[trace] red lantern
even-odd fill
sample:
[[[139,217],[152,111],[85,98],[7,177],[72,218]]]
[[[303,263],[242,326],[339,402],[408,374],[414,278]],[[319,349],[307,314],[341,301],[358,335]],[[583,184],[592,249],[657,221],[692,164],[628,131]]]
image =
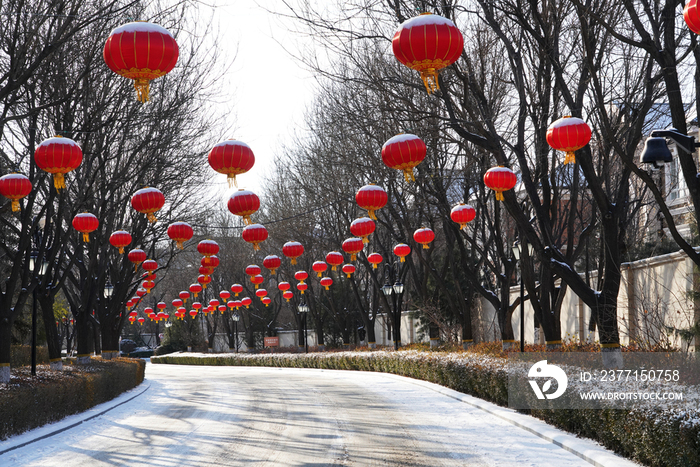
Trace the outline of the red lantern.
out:
[[[198,269],[199,274],[208,276],[214,273],[214,268],[204,267],[205,266],[200,266],[199,271]]]
[[[110,236],[109,241],[111,245],[119,249],[119,253],[122,254],[124,253],[124,247],[128,246],[132,241],[132,236],[128,232],[123,230],[113,232]]]
[[[199,253],[206,257],[209,257],[215,255],[219,252],[219,245],[215,241],[207,239],[208,240],[203,240],[198,244],[197,249]]]
[[[685,21],[688,26],[690,30],[696,34],[700,34],[700,12],[698,8],[697,0],[689,0],[686,4],[684,8],[683,14]]]
[[[294,241],[284,243],[282,251],[285,256],[291,259],[291,264],[296,266],[297,262],[296,259],[302,255],[304,251],[304,247],[301,243]]]
[[[253,276],[261,274],[261,269],[259,266],[255,265],[248,265],[245,270],[246,274],[250,276]]]
[[[80,213],[75,216],[72,222],[72,224],[75,229],[83,234],[83,242],[89,242],[89,233],[95,231],[99,225],[99,221],[96,216],[90,213]]]
[[[158,211],[164,206],[165,200],[163,193],[156,188],[150,187],[146,187],[139,190],[132,196],[131,201],[132,206],[136,211],[147,215],[147,217],[150,223],[155,223],[157,220],[154,213]]]
[[[317,261],[312,264],[312,269],[317,273],[318,277],[322,277],[323,273],[327,270],[328,266],[325,262],[321,261]]]
[[[264,289],[257,289],[255,293],[257,297],[262,298],[266,296],[267,295],[267,291]]]
[[[236,304],[241,302],[230,300],[232,301],[228,301],[226,305],[228,306],[230,310],[233,310],[234,307],[236,307]]]
[[[320,284],[324,287],[325,287],[325,290],[329,290],[329,288],[333,283],[333,279],[329,277],[324,277],[320,280]]]
[[[404,244],[397,244],[394,248],[393,250],[395,255],[400,257],[400,262],[405,262],[405,257],[410,254],[411,250],[409,245]]]
[[[425,158],[427,150],[425,143],[418,137],[412,134],[400,134],[389,139],[384,145],[381,152],[383,161],[388,167],[403,171],[406,182],[415,181],[415,177],[413,172],[413,168],[420,164]]]
[[[566,116],[553,122],[548,128],[546,135],[546,139],[549,145],[555,150],[562,151],[566,153],[564,164],[575,163],[575,151],[587,145],[591,138],[591,130],[587,123],[577,117]]]
[[[248,243],[254,244],[253,245],[254,250],[260,250],[259,244],[264,241],[268,238],[268,232],[266,228],[260,224],[252,224],[245,227],[242,232],[242,239]]]
[[[211,299],[209,303],[209,305],[214,306],[212,307],[217,307],[219,304],[220,303],[218,299]]]
[[[242,174],[249,171],[253,167],[255,160],[254,154],[248,145],[242,142],[231,139],[216,144],[211,150],[208,156],[208,161],[213,170],[228,176],[229,187],[236,183],[236,175]]]
[[[146,289],[147,293],[150,293],[151,291],[155,286],[155,282],[153,281],[146,280],[142,282],[142,287]]]
[[[11,208],[13,212],[20,211],[20,205],[19,201],[30,193],[32,189],[32,184],[28,177],[22,174],[12,173],[0,177],[0,195],[1,195],[11,200]]]
[[[263,262],[263,266],[271,272],[269,273],[273,275],[276,273],[276,269],[281,266],[281,259],[276,255],[269,255],[264,258]]]
[[[201,284],[203,288],[205,288],[206,289],[208,284],[211,282],[211,277],[206,275],[199,275],[197,280],[199,284]]]
[[[223,291],[220,291],[219,295],[223,302],[227,300],[231,297],[231,293],[225,290],[221,290]]]
[[[283,298],[285,298],[288,303],[293,297],[293,292],[292,292],[288,290],[283,292]]]
[[[452,220],[460,225],[460,229],[464,229],[468,223],[472,221],[475,217],[476,213],[475,209],[471,206],[463,203],[460,204],[452,208],[450,216]]]
[[[486,186],[496,192],[496,201],[503,201],[504,199],[502,192],[512,189],[517,184],[517,177],[511,169],[505,167],[499,166],[488,170],[484,176],[484,182]]]
[[[308,274],[306,271],[300,270],[301,271],[297,271],[294,276],[296,280],[297,280],[301,283],[305,283],[303,282],[308,278]]]
[[[342,245],[343,250],[347,253],[351,255],[351,261],[355,261],[358,253],[363,250],[364,246],[362,239],[354,237],[356,238],[349,238],[344,241]]]
[[[248,297],[244,297],[241,301],[242,305],[246,306],[246,308],[250,308],[249,307],[252,303],[252,299],[251,299]]]
[[[36,148],[34,155],[34,160],[37,166],[42,170],[54,175],[54,186],[57,191],[66,187],[64,175],[80,166],[83,158],[82,150],[76,142],[69,138],[64,138],[60,136],[56,136],[45,140]]]
[[[441,70],[457,61],[463,50],[464,42],[462,34],[452,21],[444,17],[428,13],[425,13],[402,23],[394,35],[392,42],[393,53],[400,62],[410,68],[419,72],[429,94],[439,90],[438,74]]]
[[[180,291],[178,295],[183,302],[190,298],[190,292],[186,291]],[[178,305],[181,306],[183,305]]]
[[[138,249],[132,249],[128,254],[128,258],[135,266],[135,271],[138,267],[138,265],[147,259],[147,255],[144,250]]]
[[[415,231],[413,237],[416,242],[423,245],[423,249],[429,249],[429,244],[434,240],[435,236],[434,232],[429,228],[420,228]]]
[[[184,242],[190,240],[193,236],[193,229],[188,223],[179,221],[171,224],[167,229],[167,233],[170,239],[176,242],[177,248],[182,250]]]
[[[138,288],[140,289],[137,289],[136,294],[139,298],[139,299],[146,295],[147,293],[146,289],[142,288]]]
[[[272,301],[270,297],[263,297],[262,299],[262,303],[267,307],[271,302]]]
[[[357,192],[355,198],[358,206],[368,211],[369,219],[377,220],[375,213],[376,210],[380,209],[386,205],[388,200],[388,196],[385,190],[382,188],[373,184],[362,186]]]
[[[278,289],[283,292],[289,290],[290,288],[290,284],[287,282],[280,282],[278,285]]]
[[[202,309],[202,304],[199,302],[196,301],[192,303],[192,308],[196,310]]]
[[[224,305],[219,305],[217,308],[219,312],[223,315],[226,310],[226,306]]]
[[[198,311],[194,309],[193,309],[189,311],[190,316],[194,319],[198,315]]]
[[[378,253],[371,253],[367,258],[368,262],[372,264],[373,269],[377,269],[377,266],[383,261],[383,257]]]
[[[236,298],[243,290],[243,286],[239,284],[234,284],[231,287],[231,291],[235,294]]]
[[[156,305],[159,310],[163,310],[167,308],[167,304],[166,303],[161,301],[160,303],[159,301],[157,305]]]
[[[351,278],[351,276],[355,271],[356,269],[354,265],[350,264],[344,264],[341,271],[347,275],[347,278]]]
[[[137,320],[141,326],[142,324],[143,326],[144,321],[145,323],[145,318],[141,317],[140,316]]]
[[[193,295],[196,298],[198,295],[202,290],[202,286],[199,284],[192,284],[191,286],[190,284],[189,290]]]
[[[263,283],[264,282],[264,278],[262,275],[258,274],[250,277],[250,281],[255,285],[255,289],[258,289],[259,285]]]
[[[145,261],[144,261],[142,265],[142,268],[146,271],[152,272],[158,269],[158,264],[155,260],[149,259]]]
[[[309,289],[308,288],[308,286],[306,283],[302,282],[301,282],[297,284],[297,288],[303,296],[305,290]]]
[[[236,300],[235,302],[234,300],[234,305],[236,308],[237,309],[241,307],[242,305],[243,307],[243,305],[242,301],[238,300]]]
[[[326,255],[326,262],[332,266],[332,271],[336,271],[337,270],[337,266],[341,265],[344,261],[344,257],[341,253],[334,251],[330,252]]]
[[[366,217],[364,218],[355,219],[350,226],[350,231],[355,237],[360,237],[365,244],[369,243],[368,236],[372,234],[375,230],[376,226],[374,221]]]
[[[173,307],[177,309],[178,308],[183,306],[183,304],[184,304],[182,299],[175,299],[171,302]],[[189,297],[189,294],[188,295]]]
[[[134,80],[134,86],[137,92],[137,100],[143,103],[149,101],[150,81],[169,73],[176,65],[179,54],[179,48],[172,35],[167,29],[152,23],[139,21],[125,24],[113,30],[107,40],[103,52],[103,58],[110,69],[121,76]]]
[[[201,266],[209,268],[215,268],[219,266],[220,262],[217,256],[216,255],[212,255],[210,256],[205,256],[201,258],[200,262]]]
[[[252,223],[250,216],[260,208],[260,201],[258,196],[254,193],[252,191],[240,189],[232,194],[228,202],[228,209],[233,214],[243,217],[245,225],[251,225]]]
[[[147,272],[142,275],[143,280],[154,281],[156,280],[156,274],[154,273],[149,273]]]

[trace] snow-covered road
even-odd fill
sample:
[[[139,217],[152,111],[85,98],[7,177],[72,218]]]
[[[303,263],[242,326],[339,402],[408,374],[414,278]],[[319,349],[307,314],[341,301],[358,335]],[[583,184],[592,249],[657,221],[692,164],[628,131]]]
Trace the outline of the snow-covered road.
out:
[[[0,455],[1,466],[179,466],[348,466],[587,466],[591,464],[553,444],[486,412],[435,391],[429,385],[393,375],[325,370],[159,365],[148,364],[145,385],[151,385],[143,394],[98,417],[55,435]],[[10,440],[0,444],[1,452],[14,442]]]

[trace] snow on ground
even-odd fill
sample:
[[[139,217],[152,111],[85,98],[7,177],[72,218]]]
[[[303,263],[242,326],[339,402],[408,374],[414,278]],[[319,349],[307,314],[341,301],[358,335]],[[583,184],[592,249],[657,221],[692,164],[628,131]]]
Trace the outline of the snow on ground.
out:
[[[117,403],[123,403],[109,412],[52,436],[0,455],[0,466],[85,466],[122,465],[134,466],[263,465],[299,465],[514,466],[588,466],[592,464],[545,439],[515,425],[506,419],[514,415],[527,429],[541,429],[559,442],[566,440],[608,466],[635,465],[613,455],[590,441],[577,440],[536,420],[433,384],[387,374],[332,370],[160,365],[148,364],[145,384],[116,400],[88,412],[0,443],[0,452],[76,423]]]

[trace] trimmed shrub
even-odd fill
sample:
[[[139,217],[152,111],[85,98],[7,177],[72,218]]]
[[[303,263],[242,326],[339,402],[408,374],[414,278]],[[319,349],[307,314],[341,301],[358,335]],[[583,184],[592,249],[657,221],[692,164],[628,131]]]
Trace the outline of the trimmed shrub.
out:
[[[93,359],[90,364],[77,366],[64,365],[64,371],[58,372],[42,369],[35,378],[24,378],[30,372],[26,368],[26,374],[13,375],[13,378],[23,379],[22,383],[9,383],[0,394],[0,440],[86,410],[96,405],[110,400],[124,392],[137,386],[144,380],[145,361],[134,359],[118,358],[108,361]]]
[[[31,346],[27,345],[13,345],[11,347],[10,368],[17,368],[31,365]],[[41,346],[37,346],[37,364],[49,364],[48,349],[49,348]]]
[[[410,351],[394,352],[378,351],[304,354],[270,354],[260,355],[240,354],[206,355],[198,356],[190,354],[153,357],[151,363],[202,365],[221,365],[314,368],[385,372],[432,382],[504,406],[508,404],[506,359],[471,353],[443,353]],[[596,440],[609,449],[653,467],[700,466],[700,417],[698,412],[678,412],[658,410],[630,410],[614,409],[592,410],[579,409],[575,410],[532,410],[530,414],[564,430]]]

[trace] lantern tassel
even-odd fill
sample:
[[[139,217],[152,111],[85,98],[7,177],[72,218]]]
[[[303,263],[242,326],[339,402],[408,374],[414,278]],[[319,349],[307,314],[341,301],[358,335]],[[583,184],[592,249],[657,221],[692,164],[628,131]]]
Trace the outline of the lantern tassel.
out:
[[[367,236],[363,236],[365,237],[362,237],[363,244],[368,244],[369,242],[369,240]]]
[[[564,164],[568,164],[572,163],[575,164],[576,162],[575,156],[575,152],[573,151],[567,151],[566,154],[564,161]]]
[[[124,249],[123,247],[119,247],[119,253],[122,254],[124,253]]]
[[[377,269],[377,264],[373,264],[373,269]]]
[[[150,223],[155,223],[157,220],[154,213],[153,212],[149,212],[148,214],[147,212],[147,218]]]
[[[404,169],[404,177],[406,182],[409,183],[412,181],[415,181],[415,177],[413,172],[413,168],[406,168],[408,169]]]
[[[428,249],[430,248],[428,244],[423,244],[423,249]]]
[[[259,251],[260,249],[260,247],[258,243],[254,243],[253,246],[253,247],[255,251]]]
[[[238,187],[236,178],[236,174],[229,173],[227,176],[227,179],[229,188]]]
[[[296,265],[297,263],[296,258],[292,258],[291,261],[291,265]]]
[[[83,241],[87,243],[89,243],[89,233],[85,233],[84,231],[83,236]]]
[[[319,278],[322,277],[323,272],[317,272],[317,275]]]
[[[276,275],[276,269],[271,269],[270,272],[271,275]]]
[[[55,173],[54,176],[54,186],[57,192],[58,190],[66,188],[65,181],[65,179],[63,173]]]
[[[347,278],[351,278],[351,273],[348,273],[347,276]]]
[[[302,290],[300,291],[302,295],[304,294],[304,290]]]
[[[419,72],[426,88],[427,93],[431,94],[439,90],[438,77],[438,71],[434,68],[428,68]]]
[[[134,86],[137,92],[137,100],[142,103],[149,102],[150,81],[146,79],[136,79],[134,82]]]
[[[460,223],[460,229],[463,230],[466,228],[467,224],[468,223]]]
[[[371,220],[377,220],[377,218],[374,210],[368,210],[368,214]]]
[[[243,215],[244,224],[247,226],[252,224],[252,219],[251,221],[250,215],[245,215],[244,217]]]
[[[198,293],[196,291],[194,294],[195,299],[196,298],[198,297]]]
[[[400,262],[403,262],[401,263],[405,262],[405,257],[400,257]]]
[[[356,261],[357,257],[356,253],[352,253],[354,254],[351,254],[351,261]]]
[[[495,195],[495,199],[498,201],[504,201],[504,197],[502,192],[500,191],[496,191]]]
[[[176,245],[178,249],[183,250],[184,248],[183,241],[176,241]]]
[[[20,205],[19,200],[13,199],[11,203],[12,211],[12,212],[16,212],[20,211]]]

